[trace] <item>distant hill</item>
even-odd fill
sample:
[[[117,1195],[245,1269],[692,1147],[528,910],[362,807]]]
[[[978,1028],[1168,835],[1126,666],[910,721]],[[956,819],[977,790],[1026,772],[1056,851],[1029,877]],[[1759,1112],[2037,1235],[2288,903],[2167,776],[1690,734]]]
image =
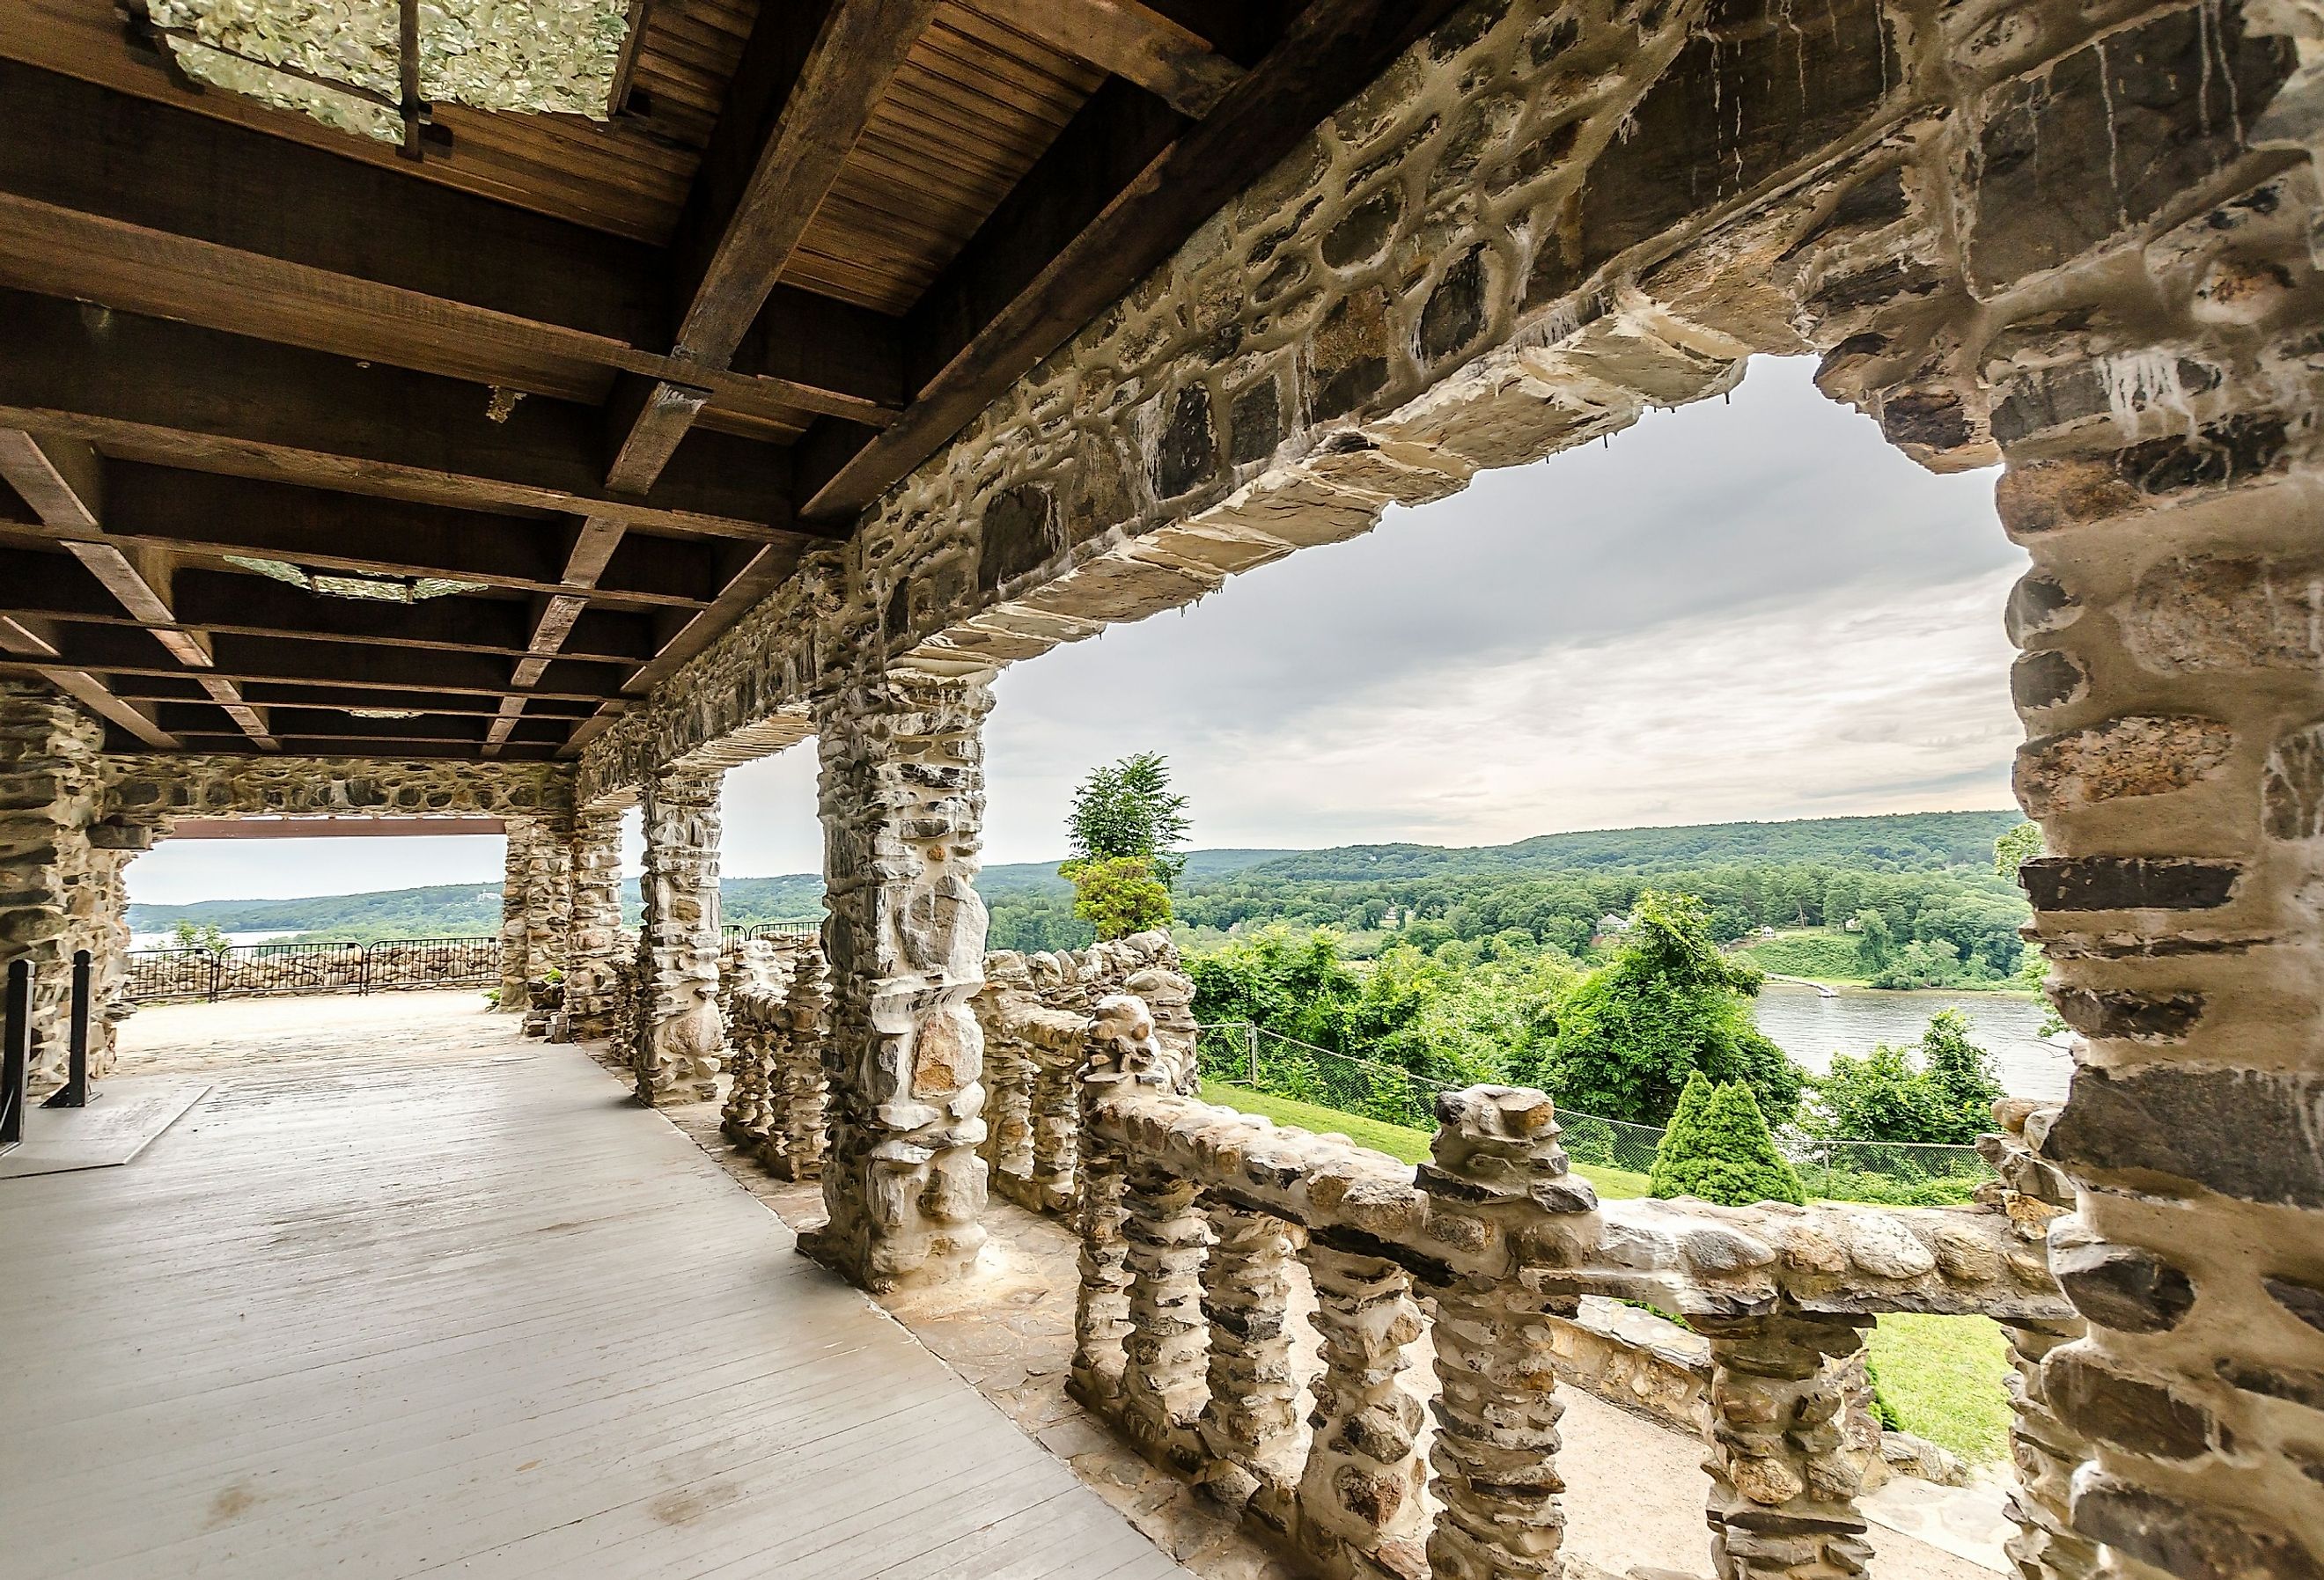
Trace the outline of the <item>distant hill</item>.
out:
[[[1217,849],[1191,852],[1181,888],[1190,911],[1203,911],[1202,896],[1236,895],[1239,915],[1297,915],[1308,909],[1308,897],[1328,892],[1333,916],[1347,907],[1351,886],[1394,885],[1408,905],[1416,882],[1433,890],[1440,881],[1569,877],[1596,881],[1745,865],[1817,866],[1872,873],[1935,873],[1965,869],[1988,882],[1994,837],[2021,819],[2015,811],[1974,811],[1589,831],[1545,835],[1499,846],[1451,847],[1410,844],[1351,845],[1322,850]],[[182,918],[235,931],[290,930],[352,938],[489,934],[501,925],[498,884],[469,883],[292,900],[212,901],[177,906],[133,904],[130,925],[139,932],[165,931]],[[995,864],[982,873],[978,886],[994,906],[999,934],[1002,912],[1025,912],[1028,922],[1055,911],[1046,927],[1065,940],[1069,889],[1050,862]],[[813,916],[820,910],[819,874],[724,879],[721,891],[727,920],[742,924]],[[639,905],[632,883],[623,910],[634,921]],[[1278,903],[1250,903],[1271,893]],[[1028,935],[1014,940],[1047,947]]]

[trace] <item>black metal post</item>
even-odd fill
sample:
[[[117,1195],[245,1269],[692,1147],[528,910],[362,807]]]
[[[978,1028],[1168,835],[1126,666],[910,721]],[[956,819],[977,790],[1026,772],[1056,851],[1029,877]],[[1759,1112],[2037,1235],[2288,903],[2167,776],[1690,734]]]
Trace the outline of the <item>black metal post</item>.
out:
[[[4,1000],[0,1000],[0,1152],[16,1146],[23,1139],[32,1025],[32,967],[29,959],[19,958],[9,965]]]
[[[68,1078],[66,1084],[44,1102],[44,1108],[84,1108],[93,1095],[88,1086],[88,1050],[93,964],[92,953],[84,948],[74,953],[72,962]]]

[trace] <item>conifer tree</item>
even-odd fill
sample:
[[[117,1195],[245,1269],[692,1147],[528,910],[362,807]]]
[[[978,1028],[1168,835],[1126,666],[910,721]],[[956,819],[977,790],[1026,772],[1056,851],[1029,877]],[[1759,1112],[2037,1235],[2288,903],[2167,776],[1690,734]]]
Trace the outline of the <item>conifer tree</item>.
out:
[[[1650,1178],[1650,1193],[1656,1197],[1688,1196],[1728,1206],[1749,1206],[1765,1200],[1804,1204],[1804,1193],[1794,1170],[1775,1147],[1766,1120],[1748,1087],[1739,1081],[1716,1086],[1699,1070],[1690,1079],[1656,1151]]]

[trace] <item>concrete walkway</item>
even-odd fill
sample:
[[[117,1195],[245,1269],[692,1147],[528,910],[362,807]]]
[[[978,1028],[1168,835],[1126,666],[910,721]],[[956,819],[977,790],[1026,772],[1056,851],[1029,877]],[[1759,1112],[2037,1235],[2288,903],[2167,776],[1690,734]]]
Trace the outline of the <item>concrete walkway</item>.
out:
[[[0,1182],[0,1573],[8,1576],[698,1575],[1161,1577],[1181,1572],[1065,1468],[878,1308],[792,1252],[790,1234],[661,1118],[628,1104],[622,1086],[578,1049],[526,1043],[470,993],[286,1001],[151,1011],[131,1022],[128,1071],[198,1070],[216,1084],[210,1095],[128,1166]]]

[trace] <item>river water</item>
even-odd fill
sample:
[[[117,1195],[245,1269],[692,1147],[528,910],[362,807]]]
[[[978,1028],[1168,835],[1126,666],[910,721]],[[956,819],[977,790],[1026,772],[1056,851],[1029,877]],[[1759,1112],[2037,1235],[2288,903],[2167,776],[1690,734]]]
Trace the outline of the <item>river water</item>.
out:
[[[2037,1035],[2045,1007],[2033,999],[2008,994],[1839,989],[1835,997],[1823,998],[1812,988],[1771,981],[1761,988],[1755,1014],[1760,1030],[1805,1067],[1819,1073],[1828,1068],[1834,1052],[1861,1056],[1881,1042],[1900,1047],[1916,1042],[1932,1014],[1948,1008],[1960,1010],[1972,1026],[1971,1040],[1992,1054],[1998,1077],[2010,1095],[2052,1100],[2063,1099],[2072,1065],[2066,1050]]]

